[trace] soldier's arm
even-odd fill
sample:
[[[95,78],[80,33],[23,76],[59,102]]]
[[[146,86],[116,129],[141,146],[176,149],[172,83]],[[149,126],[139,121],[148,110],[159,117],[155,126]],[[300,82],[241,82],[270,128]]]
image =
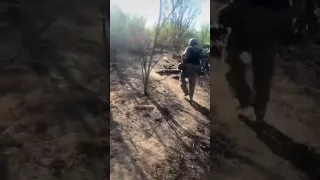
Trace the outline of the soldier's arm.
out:
[[[187,59],[190,54],[191,48],[192,47],[187,47],[181,57],[183,63],[186,59]]]

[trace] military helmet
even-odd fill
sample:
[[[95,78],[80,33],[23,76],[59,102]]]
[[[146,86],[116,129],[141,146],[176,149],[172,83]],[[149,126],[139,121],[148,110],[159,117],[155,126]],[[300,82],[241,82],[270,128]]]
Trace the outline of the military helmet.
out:
[[[194,46],[198,45],[198,41],[194,38],[191,38],[188,43],[189,46]]]

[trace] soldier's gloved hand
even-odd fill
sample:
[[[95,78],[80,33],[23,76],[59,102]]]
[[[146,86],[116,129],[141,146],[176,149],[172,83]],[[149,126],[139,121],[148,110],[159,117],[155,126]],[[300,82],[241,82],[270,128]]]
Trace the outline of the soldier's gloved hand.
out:
[[[180,70],[183,70],[184,69],[184,65],[185,65],[182,61],[178,66],[179,71]]]

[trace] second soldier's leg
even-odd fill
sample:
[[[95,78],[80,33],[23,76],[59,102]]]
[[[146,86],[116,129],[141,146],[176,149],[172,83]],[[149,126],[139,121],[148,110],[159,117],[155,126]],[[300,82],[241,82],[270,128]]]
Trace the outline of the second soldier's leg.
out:
[[[190,76],[189,79],[189,95],[191,102],[193,99],[193,97],[196,85],[196,76],[194,75],[192,76]]]
[[[227,54],[226,63],[231,67],[225,76],[230,88],[231,88],[233,92],[235,97],[239,100],[240,108],[245,108],[250,106],[251,104],[251,98],[252,92],[250,87],[246,80],[246,75],[245,77],[246,71],[246,66],[241,60],[239,56],[240,52],[232,50],[234,48],[232,47],[227,49]]]
[[[252,60],[253,70],[253,74],[254,80],[253,84],[255,91],[255,95],[253,105],[255,112],[257,122],[258,121],[262,121],[264,118],[268,102],[270,97],[270,93],[272,82],[272,78],[274,73],[276,53],[276,48],[275,44],[274,46],[268,46],[264,48],[259,48],[253,49]]]
[[[193,99],[193,97],[196,85],[197,74],[197,70],[201,67],[197,66],[193,66],[192,69],[192,73],[190,73],[189,78],[189,95],[191,102]]]
[[[185,71],[181,71],[180,79],[181,83],[180,87],[181,87],[182,90],[185,95],[185,96],[189,95],[189,91],[187,87],[186,77],[187,79],[186,72]]]

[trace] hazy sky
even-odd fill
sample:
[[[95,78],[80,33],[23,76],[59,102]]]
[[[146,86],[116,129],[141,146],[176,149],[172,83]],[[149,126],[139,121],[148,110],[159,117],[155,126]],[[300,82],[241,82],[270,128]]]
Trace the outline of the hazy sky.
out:
[[[143,16],[147,18],[146,27],[150,27],[155,24],[158,18],[159,10],[159,5],[160,1],[158,0],[111,0],[110,3],[110,7],[115,4],[119,6],[125,13],[130,13],[128,14]],[[208,24],[210,23],[210,0],[195,0],[196,3],[197,1],[201,11],[201,13],[197,18],[195,21],[195,28],[198,29],[200,28],[201,24],[205,23]]]

